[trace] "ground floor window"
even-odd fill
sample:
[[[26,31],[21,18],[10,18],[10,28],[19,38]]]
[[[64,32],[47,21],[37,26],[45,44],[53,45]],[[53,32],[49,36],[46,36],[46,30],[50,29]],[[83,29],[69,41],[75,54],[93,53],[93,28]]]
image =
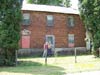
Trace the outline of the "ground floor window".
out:
[[[74,34],[68,34],[68,47],[74,47]]]

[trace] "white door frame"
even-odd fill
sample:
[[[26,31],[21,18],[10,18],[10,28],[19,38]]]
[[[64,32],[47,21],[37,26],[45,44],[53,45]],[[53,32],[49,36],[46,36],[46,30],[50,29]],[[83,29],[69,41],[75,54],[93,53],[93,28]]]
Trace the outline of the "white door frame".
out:
[[[48,37],[52,37],[53,39],[53,47],[55,47],[55,36],[53,35],[46,35],[46,42]]]

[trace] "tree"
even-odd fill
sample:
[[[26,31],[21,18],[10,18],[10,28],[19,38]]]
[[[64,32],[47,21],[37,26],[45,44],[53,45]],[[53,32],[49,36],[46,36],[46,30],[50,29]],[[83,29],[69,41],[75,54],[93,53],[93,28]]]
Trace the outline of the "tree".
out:
[[[63,1],[64,3],[65,8],[66,7],[70,7],[71,5],[70,0],[65,0]]]
[[[70,7],[71,6],[70,1],[71,0],[27,0],[28,2],[28,3],[41,4],[49,5],[62,6]]]
[[[90,32],[92,36],[91,35],[91,40],[93,43],[93,51],[94,55],[99,56],[98,49],[100,46],[100,0],[79,0],[79,6],[80,14],[82,18],[82,19],[84,22],[86,29],[86,30]]]
[[[19,4],[18,0],[0,0],[0,17],[1,15],[0,20],[0,48],[2,53],[2,57],[1,55],[0,59],[2,59],[2,61],[0,61],[1,62],[0,65],[8,65],[6,66],[15,65],[16,63],[16,49],[17,51],[19,46],[18,42],[19,44],[20,34],[20,27],[21,19],[21,15],[20,2]]]

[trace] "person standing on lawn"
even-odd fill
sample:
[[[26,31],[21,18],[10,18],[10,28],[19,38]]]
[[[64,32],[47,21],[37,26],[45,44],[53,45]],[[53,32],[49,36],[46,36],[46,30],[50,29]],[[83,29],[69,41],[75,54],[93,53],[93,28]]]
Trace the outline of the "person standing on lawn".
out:
[[[48,46],[47,55],[50,56],[52,55],[52,45],[49,41]]]
[[[48,47],[48,42],[46,42],[45,41],[44,45],[43,49],[44,47],[43,57],[47,57],[47,53]]]

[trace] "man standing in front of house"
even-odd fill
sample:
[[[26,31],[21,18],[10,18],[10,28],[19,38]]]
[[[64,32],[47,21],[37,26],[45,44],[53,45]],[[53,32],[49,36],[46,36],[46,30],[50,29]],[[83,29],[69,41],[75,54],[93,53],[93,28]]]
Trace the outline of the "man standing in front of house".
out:
[[[48,47],[48,42],[45,42],[44,47],[43,57],[47,57],[47,53]]]
[[[52,45],[50,41],[48,44],[48,46],[47,55],[50,56],[52,55]]]

